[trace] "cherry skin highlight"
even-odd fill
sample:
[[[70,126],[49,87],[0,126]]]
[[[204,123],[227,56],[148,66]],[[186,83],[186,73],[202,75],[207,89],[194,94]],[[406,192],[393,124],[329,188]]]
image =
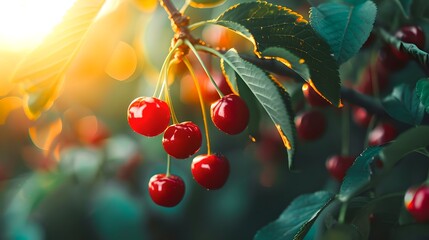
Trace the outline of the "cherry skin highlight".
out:
[[[326,163],[326,167],[331,176],[337,180],[337,181],[341,182],[345,176],[348,169],[353,165],[355,158],[356,157],[348,156],[335,155],[327,159]]]
[[[228,178],[230,170],[228,159],[222,155],[218,154],[213,154],[209,155],[200,155],[194,158],[191,167],[192,174],[196,182],[205,188],[209,190],[213,190],[221,188],[226,182]]]
[[[295,123],[297,131],[298,137],[302,139],[303,140],[313,140],[317,139],[321,137],[325,131],[326,127],[326,121],[324,116],[321,112],[313,110],[305,112],[304,112],[298,115],[295,120]]]
[[[189,121],[169,126],[165,132],[162,141],[163,146],[166,152],[170,155],[178,159],[182,159],[187,158],[196,153],[200,149],[202,141],[202,136],[199,127],[195,124]]]
[[[220,130],[228,134],[233,135],[240,133],[246,128],[249,121],[249,117],[250,113],[246,103],[238,96],[234,94],[230,94],[223,97],[211,105],[211,118],[216,127]]]
[[[183,198],[185,191],[185,185],[183,181],[179,176],[171,175],[168,176],[164,174],[156,174],[149,180],[148,188],[150,196],[154,203],[161,206],[168,207],[173,207],[180,203]]]
[[[160,134],[166,129],[169,124],[171,115],[169,107],[167,103],[159,99],[152,97],[139,97],[133,100],[128,108],[128,122],[131,128],[136,132],[140,134],[148,137],[152,137]]]
[[[413,217],[417,222],[425,222],[429,221],[429,186],[425,185],[418,187],[412,187],[408,189],[406,193],[404,198],[405,206],[408,211]]]
[[[370,146],[381,145],[391,141],[394,140],[397,135],[397,132],[395,127],[390,123],[379,123],[369,134],[369,144]]]

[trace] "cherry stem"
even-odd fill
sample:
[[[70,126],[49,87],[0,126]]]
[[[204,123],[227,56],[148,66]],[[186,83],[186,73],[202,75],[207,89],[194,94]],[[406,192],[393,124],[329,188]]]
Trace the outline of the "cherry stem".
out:
[[[164,75],[164,79],[163,86],[165,86],[164,90],[165,94],[166,101],[170,108],[173,123],[175,124],[179,123],[175,112],[174,107],[172,102],[170,93],[168,83],[168,74],[172,63],[171,61],[168,65],[167,69],[166,67],[166,72]]]
[[[343,202],[340,209],[338,220],[339,223],[344,223],[345,221],[346,215],[348,204],[347,202]]]
[[[162,83],[164,84],[163,77],[165,70],[165,69],[168,65],[170,62],[170,60],[173,55],[173,54],[178,47],[183,44],[183,40],[179,40],[172,48],[169,52],[164,61],[161,68],[160,72],[155,89],[153,95],[154,98],[156,96],[158,91],[161,84]],[[159,93],[158,99],[159,97],[160,99],[163,91],[164,86],[163,84]]]
[[[186,0],[184,4],[180,10],[180,13],[183,14],[184,14],[184,13],[189,6],[191,1],[192,0]]]
[[[369,135],[372,130],[374,127],[377,120],[377,118],[374,114],[371,118],[367,128],[365,136],[364,145],[363,144],[364,149],[368,148],[369,144]]]
[[[168,153],[167,156],[167,164],[166,177],[169,177],[170,175],[170,169],[171,161],[171,157]]]
[[[197,78],[196,77],[191,64],[187,58],[184,58],[183,62],[184,62],[190,73],[194,81],[195,86],[198,94],[203,119],[205,131],[207,147],[207,155],[210,155],[211,153],[211,149],[209,133],[207,117],[206,110],[205,112],[204,100],[201,91],[200,85]]]
[[[350,152],[350,109],[348,104],[344,104],[342,118],[342,147],[341,152],[343,156],[348,156]]]
[[[200,63],[200,64],[204,70],[206,74],[209,78],[211,82],[215,88],[218,93],[221,99],[224,95],[213,78],[212,77],[204,63],[197,51],[191,42],[188,41],[190,40],[185,39],[185,43],[192,51]]]

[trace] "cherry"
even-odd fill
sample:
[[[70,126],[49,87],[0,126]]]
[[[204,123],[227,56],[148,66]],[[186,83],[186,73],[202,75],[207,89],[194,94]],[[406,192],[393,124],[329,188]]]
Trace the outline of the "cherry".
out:
[[[199,127],[195,124],[189,121],[169,126],[165,132],[162,141],[163,146],[166,152],[170,155],[178,159],[182,159],[187,158],[195,153],[200,149],[202,141],[202,136]]]
[[[209,190],[213,190],[221,188],[226,182],[228,178],[230,169],[228,160],[223,155],[217,154],[211,154],[209,155],[200,155],[194,158],[192,162],[191,168],[192,174],[196,182],[202,186]]]
[[[331,176],[335,178],[337,180],[341,182],[345,176],[347,171],[353,164],[354,163],[355,157],[349,156],[335,155],[327,159],[326,163],[326,167]]]
[[[234,94],[228,94],[212,104],[211,107],[211,117],[213,122],[218,129],[228,134],[232,135],[237,134],[241,132],[246,128],[249,121],[249,110],[245,102],[238,96]]]
[[[158,205],[166,207],[172,207],[177,205],[183,198],[185,191],[185,185],[183,181],[179,176],[171,175],[168,176],[164,174],[157,174],[152,176],[149,182],[148,187],[150,196],[153,201]]]
[[[364,71],[360,79],[359,85],[357,88],[358,91],[365,94],[369,95],[373,95],[374,93],[374,82],[376,79],[378,87],[378,91],[381,92],[386,89],[389,84],[388,72],[381,68],[379,68],[372,66],[368,66]]]
[[[159,99],[152,97],[139,97],[132,101],[128,109],[128,122],[131,128],[136,132],[145,136],[152,137],[160,134],[166,129],[169,124],[170,120],[170,112],[169,107],[167,103]]]
[[[295,123],[297,131],[298,137],[304,140],[314,140],[322,136],[326,128],[326,121],[324,115],[319,111],[315,110],[311,110],[302,113],[297,116],[295,120]]]
[[[361,126],[362,127],[368,127],[371,120],[372,116],[366,109],[362,107],[357,106],[353,108],[353,118],[357,125]]]
[[[381,145],[393,140],[396,137],[397,133],[396,128],[390,123],[379,123],[369,134],[369,144],[370,146]]]
[[[424,222],[429,221],[429,186],[425,185],[418,187],[412,187],[408,189],[405,195],[404,200],[406,208],[411,215],[413,216],[416,221],[420,222]]]
[[[395,33],[395,37],[404,42],[409,43],[415,44],[418,48],[423,49],[425,45],[425,35],[421,27],[417,26],[405,26]],[[403,52],[400,51],[393,47],[391,47],[391,50],[396,59],[402,61],[408,61],[410,57],[407,53]]]
[[[302,89],[304,96],[309,104],[312,106],[321,107],[329,106],[330,104],[330,103],[315,91],[309,84],[305,83],[304,85],[303,83]]]

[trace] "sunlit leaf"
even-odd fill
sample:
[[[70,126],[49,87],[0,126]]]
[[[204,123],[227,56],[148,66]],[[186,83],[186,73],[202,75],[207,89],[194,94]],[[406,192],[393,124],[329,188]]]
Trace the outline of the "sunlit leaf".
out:
[[[327,3],[321,4],[317,7],[312,7],[310,11],[310,21],[311,25],[326,41],[330,45],[334,55],[334,57],[340,64],[345,62],[357,53],[369,36],[376,16],[377,9],[375,4],[371,1],[366,1],[356,5],[349,5],[338,3]]]
[[[6,97],[1,99],[0,100],[0,125],[4,124],[6,121],[10,113],[14,110],[22,106],[22,99],[21,99],[17,97]]]
[[[133,0],[133,1],[140,10],[144,12],[153,12],[156,8],[158,4],[158,1],[156,0]]]
[[[103,0],[77,0],[64,17],[63,21],[53,30],[38,47],[28,54],[19,65],[12,79],[12,82],[21,83],[25,92],[29,95],[24,99],[27,101],[26,113],[30,119],[34,119],[38,118],[43,110],[47,110],[56,98],[63,81],[65,72],[73,59],[88,29],[97,15],[104,2]]]
[[[420,101],[418,97],[414,92],[410,85],[406,84],[402,84],[395,87],[392,92],[388,96],[384,98],[382,103],[385,109],[389,115],[398,120],[412,125],[418,125],[422,122],[424,115],[425,109],[423,105]]]
[[[358,193],[370,182],[372,173],[371,166],[370,166],[373,161],[375,156],[381,151],[382,147],[372,147],[368,148],[357,157],[353,165],[349,169],[346,174],[340,188],[339,195],[339,199],[342,201],[347,201]]]
[[[29,129],[29,135],[35,146],[42,150],[49,150],[56,138],[61,134],[63,126],[61,118],[57,118],[52,120],[41,122],[30,128]]]
[[[111,77],[117,80],[122,81],[129,79],[133,75],[136,70],[137,66],[137,56],[134,48],[127,43],[121,41],[117,45],[105,69],[106,73]]]
[[[397,137],[392,143],[385,147],[383,149],[380,153],[380,157],[384,164],[384,168],[391,168],[400,160],[405,156],[410,153],[415,151],[429,146],[429,126],[424,126],[422,125],[408,130]]]
[[[224,75],[228,84],[232,91],[236,94],[238,94],[237,77],[235,72],[233,68],[227,64],[226,65],[223,59],[221,59],[221,68]]]
[[[191,0],[190,3],[191,6],[197,8],[210,8],[215,7],[224,3],[227,0]]]
[[[228,60],[234,70],[245,83],[265,110],[277,128],[288,151],[288,159],[290,169],[293,165],[293,163],[295,148],[295,136],[294,113],[291,106],[289,94],[287,92],[280,84],[265,72],[256,66],[242,59],[234,49],[230,49],[223,57]]]
[[[295,239],[293,240],[303,239],[322,210],[331,203],[335,196],[329,192],[321,191],[310,194],[302,195],[294,199],[291,204],[287,207],[277,220],[269,224],[258,231],[254,238],[256,240],[288,240]]]
[[[422,79],[418,81],[416,85],[416,94],[420,101],[423,105],[425,108],[427,113],[429,113],[429,79]]]
[[[226,27],[242,35],[251,41],[255,47],[255,52],[259,57],[265,49],[272,47],[284,48],[300,59],[304,63],[308,65],[311,77],[308,82],[335,106],[340,106],[340,82],[338,70],[338,64],[332,56],[329,45],[319,36],[302,16],[285,7],[273,5],[262,1],[239,4],[229,9],[212,22]]]

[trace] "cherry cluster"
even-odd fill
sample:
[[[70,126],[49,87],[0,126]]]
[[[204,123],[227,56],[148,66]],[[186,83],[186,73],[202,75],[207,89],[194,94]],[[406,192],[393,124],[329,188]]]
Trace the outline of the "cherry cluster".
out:
[[[412,57],[405,52],[399,51],[393,45],[385,44],[380,49],[375,63],[368,66],[363,72],[357,86],[355,87],[357,91],[363,94],[378,97],[379,94],[386,90],[389,85],[389,75],[405,67]],[[314,108],[298,115],[295,120],[298,137],[303,140],[308,141],[319,139],[325,131],[327,123],[323,114],[316,108],[323,108],[331,105],[321,95],[308,84],[304,84],[302,88],[303,94],[308,104]],[[353,106],[352,111],[352,116],[355,123],[359,126],[365,128],[371,128],[368,134],[368,145],[371,146],[381,145],[393,140],[397,135],[397,131],[395,127],[392,123],[386,121],[382,121],[372,128],[370,123],[374,121],[374,116],[368,112],[365,108],[357,106]],[[335,155],[327,159],[326,163],[326,167],[331,176],[337,180],[342,181],[347,171],[354,162],[355,157],[347,155]],[[412,25],[401,27],[395,34],[395,37],[403,42],[415,44],[419,49],[424,49],[425,45],[425,35],[421,27]],[[377,37],[372,33],[363,47],[364,49],[372,45]],[[379,165],[380,161],[375,163]]]
[[[139,97],[130,103],[128,110],[128,122],[131,128],[136,132],[144,136],[151,137],[156,136],[163,133],[162,144],[165,151],[168,155],[177,159],[186,159],[199,151],[202,143],[202,135],[199,127],[191,121],[180,122],[170,125],[171,113],[169,103],[154,97]],[[219,99],[211,105],[211,119],[215,126],[220,130],[231,135],[240,133],[246,128],[249,120],[249,111],[247,105],[238,95],[232,94],[228,94]],[[228,159],[223,155],[216,153],[212,154],[208,148],[208,153],[196,156],[193,160],[191,166],[191,170],[194,180],[203,187],[209,190],[219,189],[225,184],[229,176],[230,168]],[[149,193],[153,201],[160,206],[169,207],[176,206],[183,198],[185,191],[185,184],[181,177],[170,174],[169,169],[170,161],[168,161],[167,170],[167,174],[157,174],[152,177],[149,182]]]

